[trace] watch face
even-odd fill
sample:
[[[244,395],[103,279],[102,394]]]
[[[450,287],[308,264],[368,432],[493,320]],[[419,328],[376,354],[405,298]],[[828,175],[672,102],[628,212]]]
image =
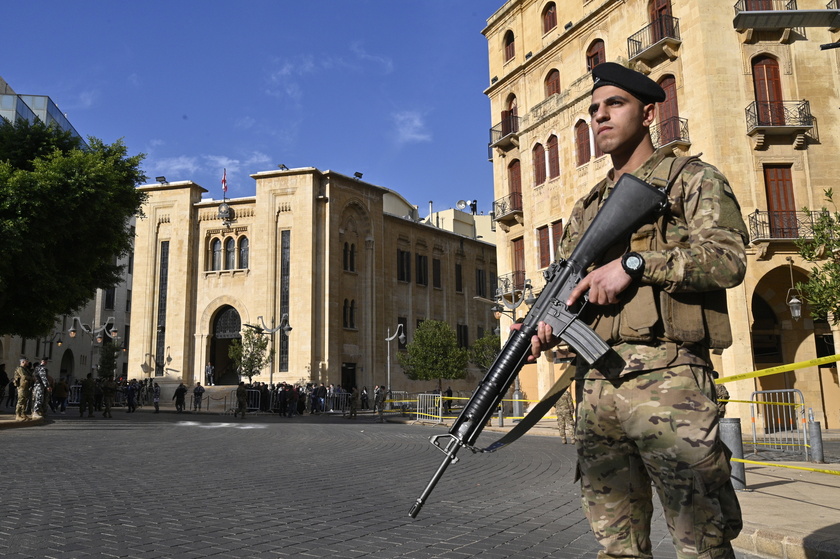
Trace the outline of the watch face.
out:
[[[625,263],[626,267],[631,270],[639,270],[642,265],[642,259],[637,255],[631,255],[626,258]]]

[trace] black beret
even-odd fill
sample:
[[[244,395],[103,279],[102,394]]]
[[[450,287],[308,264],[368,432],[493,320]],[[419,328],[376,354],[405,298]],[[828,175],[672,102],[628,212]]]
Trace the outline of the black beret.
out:
[[[616,63],[608,62],[597,65],[592,71],[594,83],[592,91],[602,86],[611,85],[626,91],[645,104],[665,101],[666,95],[661,86],[643,74]]]

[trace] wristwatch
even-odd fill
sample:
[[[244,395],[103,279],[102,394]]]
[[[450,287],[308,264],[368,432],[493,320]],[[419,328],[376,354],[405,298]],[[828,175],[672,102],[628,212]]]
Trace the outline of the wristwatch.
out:
[[[642,256],[635,252],[629,252],[622,255],[621,263],[624,270],[632,279],[637,280],[641,278],[644,272],[645,266],[645,262]]]

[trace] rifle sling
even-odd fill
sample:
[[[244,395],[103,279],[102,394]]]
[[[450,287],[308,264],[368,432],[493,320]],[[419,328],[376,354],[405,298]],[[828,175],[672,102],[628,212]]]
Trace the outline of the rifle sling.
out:
[[[573,365],[569,365],[552,387],[541,400],[530,412],[505,435],[489,446],[481,450],[481,452],[493,452],[515,441],[523,435],[540,420],[555,404],[568,388],[574,378],[576,369]]]

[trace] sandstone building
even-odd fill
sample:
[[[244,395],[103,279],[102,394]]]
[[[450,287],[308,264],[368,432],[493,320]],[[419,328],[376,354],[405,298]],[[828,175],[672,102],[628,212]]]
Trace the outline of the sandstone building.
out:
[[[679,154],[699,154],[724,172],[738,197],[750,236],[747,279],[727,295],[735,343],[715,359],[716,368],[727,376],[838,353],[840,341],[828,323],[813,320],[806,301],[800,319],[794,320],[788,302],[799,294],[791,285],[806,278],[811,265],[798,256],[793,240],[811,234],[812,212],[824,206],[824,189],[836,187],[840,175],[839,50],[820,50],[819,45],[838,41],[840,17],[837,0],[650,0],[509,0],[489,18],[484,33],[488,41],[491,120],[489,155],[494,165],[495,213],[500,277],[524,288],[526,281],[538,292],[543,282],[539,271],[554,259],[554,246],[574,202],[607,173],[611,161],[597,150],[587,126],[591,87],[590,68],[604,61],[618,61],[642,71],[662,85],[668,95],[651,130],[656,146],[670,146]],[[824,429],[840,427],[840,386],[836,366],[806,367],[797,371],[727,384],[733,399],[748,400],[754,390],[798,389]],[[558,366],[544,359],[522,371],[523,387],[528,398],[539,397],[551,386]],[[747,404],[729,406],[735,416],[750,417]]]
[[[153,378],[169,389],[179,382],[204,382],[204,366],[209,362],[214,365],[217,384],[230,385],[239,381],[227,348],[247,324],[267,327],[274,359],[254,381],[303,383],[310,382],[372,388],[387,383],[389,354],[391,385],[394,390],[420,391],[433,389],[437,383],[408,381],[396,360],[402,332],[409,343],[418,324],[425,319],[445,320],[457,331],[460,343],[467,346],[498,325],[488,305],[473,297],[487,297],[496,282],[496,247],[479,237],[490,238],[490,216],[474,216],[458,211],[420,220],[417,208],[394,191],[331,171],[300,167],[255,173],[256,193],[253,197],[221,200],[202,199],[203,187],[188,181],[141,186],[148,195],[144,218],[137,221],[133,283],[135,292],[129,365],[130,378]],[[453,390],[472,389],[478,370],[469,379],[452,383]]]

